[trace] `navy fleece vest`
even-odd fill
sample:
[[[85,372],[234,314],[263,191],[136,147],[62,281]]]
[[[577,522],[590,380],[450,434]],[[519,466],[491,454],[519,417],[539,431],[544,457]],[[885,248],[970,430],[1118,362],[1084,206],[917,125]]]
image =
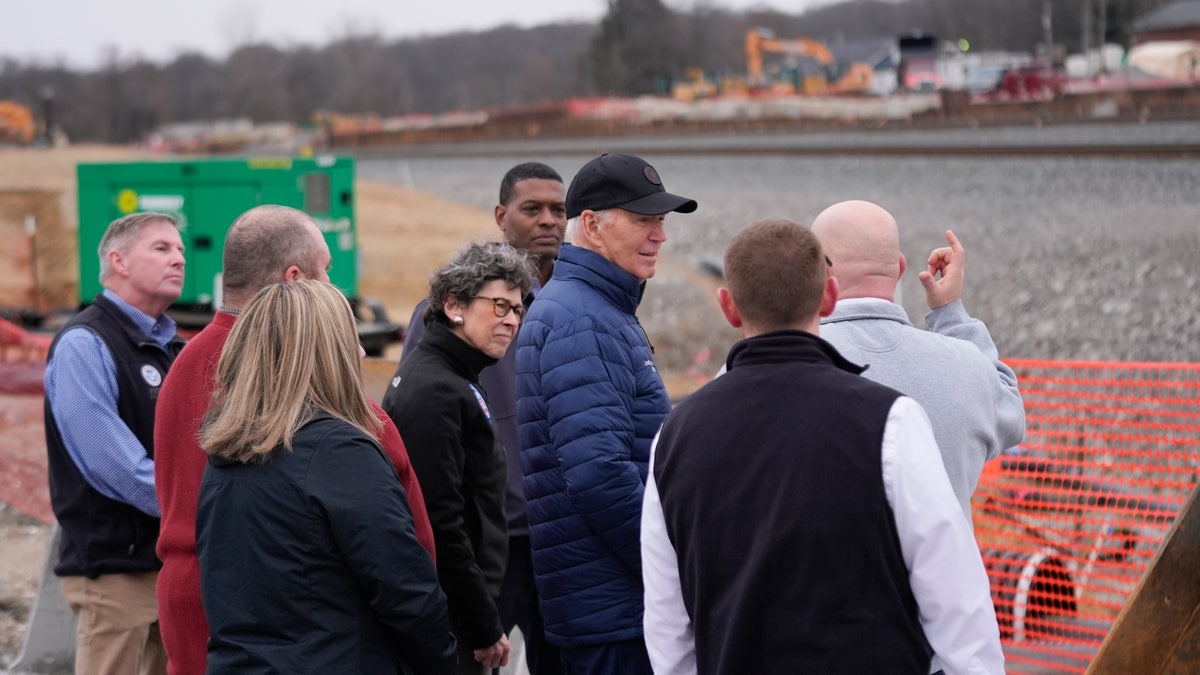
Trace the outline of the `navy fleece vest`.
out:
[[[920,624],[882,479],[881,445],[888,412],[899,393],[856,375],[861,369],[845,361],[827,343],[800,331],[783,331],[741,341],[731,350],[729,372],[687,398],[669,415],[657,446],[654,472],[669,535],[677,553],[684,601],[694,625],[699,673],[928,673],[930,651]]]
[[[159,530],[159,519],[146,514],[131,505],[108,498],[90,486],[68,454],[48,401],[44,407],[51,501],[62,532],[61,557],[54,571],[60,576],[85,576],[93,578],[106,573],[124,573],[156,570],[162,567],[154,552]],[[184,343],[177,339],[165,350],[145,334],[112,302],[100,294],[92,305],[75,315],[64,327],[63,332],[78,325],[92,331],[102,339],[112,354],[117,370],[118,412],[152,458],[155,408],[161,381]],[[50,350],[51,358],[57,345],[57,337]]]

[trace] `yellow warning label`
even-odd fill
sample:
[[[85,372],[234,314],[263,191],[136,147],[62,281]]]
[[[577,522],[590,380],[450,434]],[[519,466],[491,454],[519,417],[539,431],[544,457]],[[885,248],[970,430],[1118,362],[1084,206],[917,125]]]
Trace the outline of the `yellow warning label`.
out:
[[[292,168],[292,160],[288,158],[276,158],[264,157],[262,158],[252,158],[247,161],[248,167],[252,169],[282,169],[287,170]]]
[[[128,214],[136,210],[138,206],[138,195],[133,189],[124,189],[117,195],[117,206],[120,212]]]

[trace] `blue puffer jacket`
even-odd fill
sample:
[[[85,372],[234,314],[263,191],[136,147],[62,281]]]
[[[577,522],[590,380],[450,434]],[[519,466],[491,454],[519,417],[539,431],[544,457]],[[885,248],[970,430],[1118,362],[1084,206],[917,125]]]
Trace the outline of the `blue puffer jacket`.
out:
[[[517,393],[523,469],[535,573],[548,641],[566,647],[621,641],[642,636],[643,592],[639,543],[641,506],[648,466],[649,446],[671,406],[646,337],[635,315],[643,290],[637,279],[598,254],[579,247],[563,245],[552,275],[521,327],[517,343]]]

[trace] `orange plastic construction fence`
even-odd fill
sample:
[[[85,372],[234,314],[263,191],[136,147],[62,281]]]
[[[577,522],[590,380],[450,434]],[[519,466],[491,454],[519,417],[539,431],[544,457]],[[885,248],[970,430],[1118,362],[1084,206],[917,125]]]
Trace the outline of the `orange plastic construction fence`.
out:
[[[987,568],[1010,673],[1084,673],[1118,613],[1153,558],[1172,523],[1200,477],[1200,364],[1010,360],[1006,362],[1017,372],[1028,418],[1024,442],[987,465],[972,501],[976,534]]]

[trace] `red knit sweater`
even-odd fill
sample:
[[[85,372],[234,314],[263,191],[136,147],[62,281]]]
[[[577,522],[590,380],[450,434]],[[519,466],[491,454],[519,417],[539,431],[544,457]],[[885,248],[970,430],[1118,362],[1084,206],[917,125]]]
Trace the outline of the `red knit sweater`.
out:
[[[236,317],[219,311],[211,323],[190,341],[173,364],[161,388],[156,411],[155,436],[155,476],[157,496],[162,510],[161,529],[156,552],[164,564],[156,584],[161,633],[168,656],[168,672],[172,675],[200,675],[205,672],[208,629],[200,598],[200,572],[196,554],[195,531],[199,488],[207,457],[199,445],[199,427],[214,385],[217,362]],[[383,449],[395,464],[412,510],[417,538],[433,558],[435,553],[433,536],[422,493],[401,438],[390,418],[373,402],[376,413],[385,424],[379,438]]]

